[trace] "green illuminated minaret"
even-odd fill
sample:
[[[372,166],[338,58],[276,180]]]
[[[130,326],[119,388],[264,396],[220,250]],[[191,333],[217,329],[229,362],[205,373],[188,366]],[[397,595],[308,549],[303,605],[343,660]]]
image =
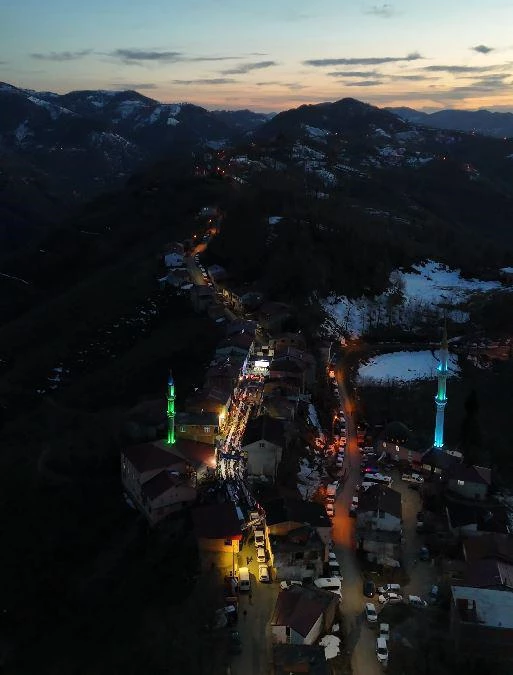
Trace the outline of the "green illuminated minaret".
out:
[[[172,371],[170,370],[168,379],[167,402],[167,415],[168,423],[167,444],[175,444],[175,395],[174,380],[172,375]]]

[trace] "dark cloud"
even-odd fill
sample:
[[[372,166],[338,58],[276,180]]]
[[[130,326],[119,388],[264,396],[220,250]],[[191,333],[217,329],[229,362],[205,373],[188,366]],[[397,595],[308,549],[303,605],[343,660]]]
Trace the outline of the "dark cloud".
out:
[[[255,70],[263,69],[278,65],[276,61],[261,61],[257,62],[242,64],[234,68],[223,71],[222,72],[223,75],[244,74],[249,72]]]
[[[305,88],[305,86],[299,83],[294,82],[290,83],[291,82],[271,81],[264,81],[255,83],[255,86],[279,86],[287,88],[291,90],[299,90]]]
[[[430,72],[446,72],[455,74],[464,73],[476,73],[489,71],[493,69],[497,68],[497,66],[484,66],[480,67],[476,66],[447,65],[446,65],[430,65],[422,69]]]
[[[67,61],[78,60],[88,55],[93,51],[90,49],[85,49],[87,50],[73,51],[54,52],[44,53],[34,53],[30,54],[31,58],[39,60],[58,61]]]
[[[155,62],[162,62],[169,63],[181,61],[185,58],[180,52],[170,51],[143,50],[137,49],[117,49],[108,54],[113,57],[120,59],[126,63]]]
[[[332,77],[367,78],[371,78],[375,79],[384,77],[383,75],[377,71],[373,70],[374,71],[333,71],[326,74]]]
[[[483,54],[487,54],[494,50],[494,48],[481,44],[470,48],[472,49],[472,50],[479,53]]]
[[[378,65],[388,63],[410,61],[416,61],[424,58],[417,52],[413,52],[404,57],[392,57],[388,56],[384,57],[365,57],[325,59],[315,59],[303,61],[303,64],[318,67],[346,65]]]
[[[383,18],[390,18],[397,13],[393,5],[385,3],[380,5],[374,5],[363,10],[365,14],[377,16]]]
[[[157,85],[153,83],[113,83],[112,87],[121,89],[132,90],[143,90],[156,89]]]
[[[234,83],[238,80],[231,78],[200,78],[198,79],[185,80],[177,79],[172,81],[172,84],[183,85],[220,85]]]
[[[379,85],[384,83],[381,79],[377,79],[373,80],[365,80],[353,82],[353,81],[349,82],[345,82],[344,85],[347,87],[370,87]]]

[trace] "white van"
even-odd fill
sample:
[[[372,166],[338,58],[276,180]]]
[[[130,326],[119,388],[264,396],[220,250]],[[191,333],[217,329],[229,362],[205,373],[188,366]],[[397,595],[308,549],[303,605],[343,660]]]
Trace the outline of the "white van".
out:
[[[247,567],[240,567],[239,570],[239,591],[242,592],[251,591],[251,583],[250,578],[249,571]]]

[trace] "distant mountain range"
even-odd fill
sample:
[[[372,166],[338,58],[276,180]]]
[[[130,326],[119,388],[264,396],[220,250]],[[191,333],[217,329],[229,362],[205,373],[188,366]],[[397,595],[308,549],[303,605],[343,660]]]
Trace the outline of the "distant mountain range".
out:
[[[212,112],[193,104],[162,104],[135,91],[75,91],[62,95],[49,92],[36,92],[0,82],[0,151],[3,155],[0,177],[0,237],[23,237],[23,224],[32,226],[34,220],[54,219],[67,212],[71,203],[86,199],[120,184],[135,171],[169,155],[205,146],[208,142],[231,142],[266,121],[270,116],[246,110]]]
[[[457,130],[472,133],[477,133],[488,136],[508,138],[513,137],[513,113],[492,112],[485,110],[472,111],[447,109],[429,113],[418,111],[408,107],[387,108],[387,110],[409,122],[435,128]]]

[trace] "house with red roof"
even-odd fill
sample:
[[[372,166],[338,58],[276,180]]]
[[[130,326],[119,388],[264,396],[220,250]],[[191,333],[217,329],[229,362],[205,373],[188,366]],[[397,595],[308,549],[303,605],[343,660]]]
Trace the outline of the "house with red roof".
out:
[[[329,632],[334,622],[339,598],[332,592],[314,588],[294,585],[287,589],[281,590],[277,598],[271,621],[271,632],[273,644],[300,644],[311,645],[324,633]]]
[[[123,485],[128,495],[153,526],[171,513],[182,510],[186,506],[192,504],[196,498],[196,490],[194,486],[194,475],[189,464],[184,458],[153,443],[145,443],[125,449],[121,452],[121,476]]]
[[[237,565],[237,555],[240,551],[242,546],[242,533],[243,515],[237,513],[237,507],[231,502],[225,502],[200,507],[192,511],[193,528],[197,539],[201,562],[204,569],[209,569],[213,566],[219,570],[223,576],[235,572]]]

